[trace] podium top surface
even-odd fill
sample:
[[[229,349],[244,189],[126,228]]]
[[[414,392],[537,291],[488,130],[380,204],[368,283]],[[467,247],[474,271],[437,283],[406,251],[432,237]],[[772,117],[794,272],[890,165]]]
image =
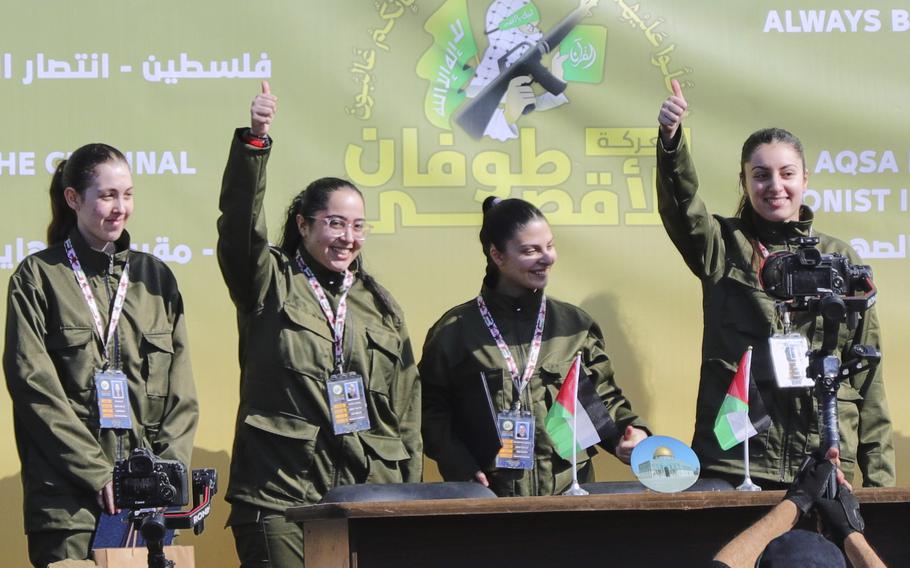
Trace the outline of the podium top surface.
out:
[[[736,491],[717,492],[687,492],[667,494],[652,492],[579,496],[512,497],[503,498],[390,501],[332,503],[294,507],[287,509],[286,515],[289,520],[298,522],[311,520],[395,517],[444,516],[581,512],[621,510],[683,510],[750,507],[769,507],[778,503],[784,496],[784,491],[741,492]],[[910,503],[910,488],[867,488],[854,491],[860,503]]]

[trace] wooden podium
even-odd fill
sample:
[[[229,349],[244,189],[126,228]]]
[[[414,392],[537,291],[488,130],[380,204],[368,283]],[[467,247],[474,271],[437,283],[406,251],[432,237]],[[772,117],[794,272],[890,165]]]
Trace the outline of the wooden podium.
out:
[[[310,568],[436,567],[559,566],[569,561],[588,566],[707,566],[716,551],[782,499],[783,491],[749,493],[733,492],[649,493],[515,498],[333,503],[287,509],[287,518],[304,525],[306,565]],[[910,566],[910,533],[907,529],[910,509],[910,489],[858,489],[856,493],[866,525],[865,535],[889,566]]]

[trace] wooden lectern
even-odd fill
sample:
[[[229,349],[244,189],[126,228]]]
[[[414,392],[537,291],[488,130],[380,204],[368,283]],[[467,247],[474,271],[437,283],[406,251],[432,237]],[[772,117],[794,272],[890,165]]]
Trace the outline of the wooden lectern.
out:
[[[652,493],[541,497],[333,503],[291,508],[287,512],[288,519],[304,524],[306,565],[310,568],[439,567],[558,566],[568,562],[588,566],[707,566],[718,549],[784,498],[782,490],[755,493],[729,492]],[[866,523],[865,535],[889,566],[910,566],[910,532],[906,529],[910,514],[910,489],[860,489],[856,491]]]

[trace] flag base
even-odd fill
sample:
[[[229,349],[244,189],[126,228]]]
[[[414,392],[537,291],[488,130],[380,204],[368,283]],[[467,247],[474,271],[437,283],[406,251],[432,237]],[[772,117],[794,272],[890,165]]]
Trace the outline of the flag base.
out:
[[[589,495],[589,492],[580,487],[577,481],[573,483],[571,487],[561,494],[564,495],[569,495],[580,496]]]
[[[753,483],[750,477],[746,476],[743,481],[743,483],[736,487],[736,491],[762,491],[761,487]]]

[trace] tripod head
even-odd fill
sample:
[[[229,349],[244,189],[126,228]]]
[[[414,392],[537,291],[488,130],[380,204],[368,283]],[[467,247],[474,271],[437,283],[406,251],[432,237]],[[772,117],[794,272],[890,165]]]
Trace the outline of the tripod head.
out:
[[[217,473],[215,469],[193,469],[192,477],[193,508],[188,511],[166,512],[156,508],[135,510],[130,513],[130,519],[145,540],[148,551],[148,568],[173,568],[174,563],[166,558],[163,548],[163,541],[168,529],[193,529],[195,535],[201,534],[204,529],[204,521],[211,511],[211,499],[217,492]]]

